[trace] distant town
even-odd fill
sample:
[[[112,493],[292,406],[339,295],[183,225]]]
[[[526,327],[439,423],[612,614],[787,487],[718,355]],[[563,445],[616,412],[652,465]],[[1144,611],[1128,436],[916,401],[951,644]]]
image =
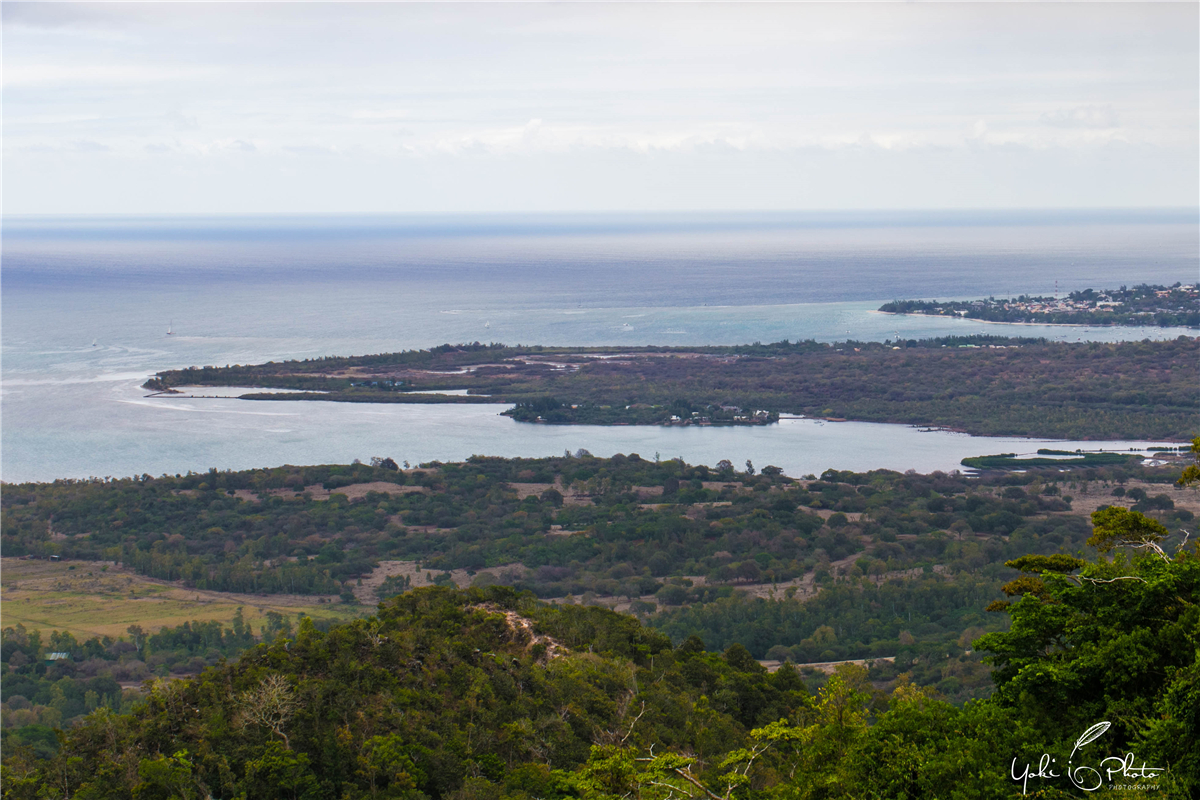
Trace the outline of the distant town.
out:
[[[878,311],[889,313],[964,317],[975,320],[1014,323],[1180,327],[1200,328],[1200,289],[1195,285],[1176,284],[1172,286],[1150,285],[1145,284],[1111,290],[1088,289],[1069,293],[1065,298],[1023,295],[1012,299],[989,298],[969,301],[899,300],[884,304]]]

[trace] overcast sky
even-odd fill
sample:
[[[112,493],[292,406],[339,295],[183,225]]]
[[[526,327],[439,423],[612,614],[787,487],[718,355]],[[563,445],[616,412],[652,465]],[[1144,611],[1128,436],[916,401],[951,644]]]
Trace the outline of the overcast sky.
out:
[[[1165,4],[752,4],[522,4],[180,3],[3,5],[4,213],[275,212],[487,212],[583,210],[998,208],[1196,206],[1198,190],[1199,4]]]

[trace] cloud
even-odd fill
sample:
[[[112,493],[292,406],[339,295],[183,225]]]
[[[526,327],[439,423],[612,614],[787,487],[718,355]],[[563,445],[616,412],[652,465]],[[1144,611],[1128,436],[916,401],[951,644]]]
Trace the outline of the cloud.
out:
[[[56,29],[82,24],[98,25],[111,21],[112,9],[102,10],[89,3],[49,3],[27,2],[6,2],[1,7],[4,26],[11,29],[23,27],[35,29]]]
[[[106,144],[102,144],[99,142],[94,142],[90,139],[84,139],[73,144],[71,149],[77,152],[108,152],[113,150]]]
[[[299,177],[283,204],[336,202],[318,188],[321,176],[360,175],[364,187],[391,169],[414,185],[455,186],[464,205],[504,194],[542,167],[555,177],[556,203],[588,205],[618,165],[668,165],[690,185],[736,184],[741,195],[720,194],[718,199],[757,208],[774,201],[780,175],[803,175],[812,198],[836,197],[851,183],[867,197],[891,195],[893,164],[921,164],[922,176],[947,164],[943,178],[925,180],[921,191],[935,200],[960,174],[1025,175],[1028,203],[1040,203],[1049,180],[1089,204],[1147,195],[1140,173],[1162,174],[1163,197],[1193,196],[1196,178],[1176,165],[1194,156],[1200,95],[1195,4],[880,4],[866,14],[858,4],[587,4],[227,3],[4,4],[5,148],[38,154],[6,176],[9,208],[26,208],[25,197],[47,197],[41,172],[60,169],[61,197],[103,196],[117,167],[163,184],[145,197],[192,202],[177,177],[204,157],[206,168],[226,175],[219,198],[257,197],[283,169]],[[1103,182],[1104,198],[1073,177],[1076,166],[1088,174],[1134,176]],[[672,192],[666,179],[647,183],[646,204]],[[1116,171],[1114,153],[1140,168]],[[997,195],[997,202],[1020,203],[1018,195]]]
[[[284,152],[294,156],[327,156],[339,154],[338,148],[324,145],[308,144],[300,144],[298,145],[285,145],[280,149]]]
[[[259,152],[259,147],[253,142],[238,138],[232,137],[215,140],[192,140],[176,141],[174,151],[192,155],[215,156],[222,154],[253,153]],[[162,150],[155,150],[155,152],[165,152]]]
[[[180,111],[176,110],[168,113],[164,116],[165,121],[177,130],[195,130],[200,127],[197,118],[194,116],[186,115]]]
[[[6,57],[2,83],[8,88],[20,88],[73,87],[81,85],[114,85],[175,83],[186,80],[211,78],[220,70],[215,67],[165,67],[149,64],[101,64],[35,63],[29,64],[13,63]]]
[[[522,134],[522,143],[527,146],[534,145],[543,126],[543,120],[539,118],[529,119],[529,121],[524,127]]]
[[[19,148],[23,151],[45,153],[72,153],[91,154],[112,152],[112,147],[94,140],[76,140],[65,142],[46,142],[42,141],[30,143]]]
[[[1084,105],[1065,109],[1057,109],[1053,111],[1042,113],[1039,119],[1042,124],[1061,128],[1079,128],[1102,129],[1114,128],[1120,125],[1119,116],[1111,105]]]
[[[357,122],[370,123],[393,123],[409,119],[413,114],[410,110],[396,109],[360,109],[352,112],[349,117]]]

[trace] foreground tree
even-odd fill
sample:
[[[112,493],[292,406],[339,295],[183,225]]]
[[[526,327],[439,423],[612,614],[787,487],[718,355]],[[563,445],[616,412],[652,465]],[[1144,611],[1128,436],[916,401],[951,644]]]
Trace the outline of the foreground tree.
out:
[[[1072,736],[1102,722],[1109,723],[1095,746],[1111,756],[1135,752],[1139,761],[1165,769],[1163,782],[1189,797],[1200,793],[1200,549],[1187,532],[1175,547],[1165,545],[1172,533],[1159,522],[1138,512],[1111,506],[1092,513],[1093,535],[1087,542],[1100,553],[1094,563],[1067,556],[1029,556],[1006,562],[1024,574],[1005,586],[1005,592],[1019,600],[993,604],[991,609],[1007,611],[1013,621],[1010,631],[985,635],[975,645],[992,653],[997,691],[993,702],[1032,722],[1048,741]],[[1194,465],[1181,476],[1180,484],[1196,482]],[[1191,451],[1200,458],[1200,441],[1194,440]]]

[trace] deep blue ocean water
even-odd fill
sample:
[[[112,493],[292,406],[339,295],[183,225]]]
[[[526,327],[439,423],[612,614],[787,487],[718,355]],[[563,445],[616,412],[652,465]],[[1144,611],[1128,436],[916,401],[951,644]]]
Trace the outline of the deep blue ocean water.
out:
[[[547,455],[582,446],[599,455],[635,450],[708,463],[724,457],[778,463],[794,475],[836,467],[952,468],[962,456],[995,449],[999,442],[930,445],[899,439],[882,447],[863,445],[878,426],[791,424],[768,432],[707,430],[682,436],[664,431],[581,428],[534,433],[484,407],[348,408],[327,403],[288,404],[219,400],[169,404],[145,400],[137,387],[148,375],[165,368],[387,351],[474,340],[530,344],[730,344],[785,339],[872,340],[986,332],[1078,339],[1174,337],[1182,331],[990,325],[959,320],[895,317],[872,312],[887,299],[997,296],[1197,280],[1200,239],[1196,211],[1115,212],[927,213],[417,217],[6,218],[3,225],[0,475],[13,481],[340,461],[385,454],[412,461],[490,455]]]

